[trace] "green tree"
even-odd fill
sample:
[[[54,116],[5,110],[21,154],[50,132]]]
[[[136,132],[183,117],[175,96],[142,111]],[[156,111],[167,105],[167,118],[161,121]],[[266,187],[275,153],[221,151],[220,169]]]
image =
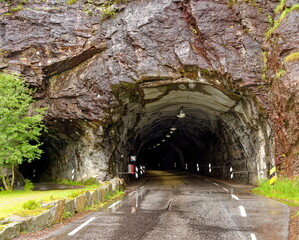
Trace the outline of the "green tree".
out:
[[[31,104],[35,102],[32,98],[32,91],[26,85],[24,80],[17,76],[4,73],[0,73],[0,168],[2,180],[5,190],[13,190],[14,180],[15,180],[14,171],[15,167],[25,161],[29,162],[36,158],[40,157],[42,150],[39,148],[41,144],[39,140],[39,137],[45,128],[42,121],[45,109],[33,109]],[[12,173],[12,178],[8,180],[6,172],[10,168]]]

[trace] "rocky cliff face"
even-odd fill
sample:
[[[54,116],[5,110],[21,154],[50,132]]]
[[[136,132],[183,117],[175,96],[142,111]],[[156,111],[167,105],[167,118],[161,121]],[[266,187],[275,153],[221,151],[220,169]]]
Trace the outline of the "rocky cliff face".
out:
[[[90,177],[109,178],[126,165],[125,159],[138,148],[133,140],[135,135],[147,135],[139,130],[146,126],[143,116],[147,114],[147,103],[162,99],[155,91],[162,91],[166,95],[173,91],[189,91],[185,84],[209,85],[223,93],[236,103],[221,103],[226,98],[216,94],[212,100],[228,107],[226,110],[218,109],[209,114],[207,125],[215,125],[211,132],[217,131],[216,123],[227,126],[221,127],[221,134],[226,136],[220,142],[226,142],[224,150],[230,145],[227,131],[237,135],[232,141],[238,147],[227,154],[227,162],[247,158],[238,151],[246,152],[248,159],[259,159],[242,164],[258,171],[265,171],[268,164],[275,160],[288,175],[298,175],[298,81],[299,63],[298,59],[299,37],[298,5],[296,1],[261,1],[225,0],[205,1],[185,0],[135,1],[115,4],[111,1],[79,1],[69,5],[63,0],[50,0],[44,1],[30,0],[26,3],[1,3],[0,38],[1,47],[0,58],[0,69],[20,73],[37,90],[35,97],[39,106],[48,108],[46,119],[50,131],[44,137],[45,155],[43,161],[43,175],[53,178],[66,177],[74,179],[82,179]],[[157,85],[163,85],[181,86],[180,89],[161,90]],[[197,90],[203,94],[214,96],[215,91]],[[234,126],[230,122],[235,117],[238,130],[231,130]],[[151,110],[149,120],[158,110]],[[217,108],[209,104],[205,108]],[[158,119],[153,117],[153,123]]]

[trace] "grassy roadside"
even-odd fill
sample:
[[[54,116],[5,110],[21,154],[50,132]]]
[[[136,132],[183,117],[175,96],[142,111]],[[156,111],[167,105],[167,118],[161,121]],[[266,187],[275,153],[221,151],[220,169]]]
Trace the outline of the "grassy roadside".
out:
[[[299,207],[299,178],[291,180],[286,178],[284,179],[278,179],[274,185],[269,185],[269,180],[261,182],[256,188],[252,189],[252,192],[261,195],[277,200],[287,205]],[[297,212],[296,216],[299,216],[299,212]]]
[[[10,192],[2,191],[0,193],[0,220],[5,218],[12,214],[18,215],[35,214],[39,214],[41,211],[41,209],[29,210],[24,208],[24,204],[25,204],[31,201],[38,202],[42,204],[52,202],[56,200],[65,199],[69,199],[74,198],[79,195],[88,190],[91,191],[96,190],[101,184],[86,185],[85,188],[81,189],[58,190],[42,191],[33,191],[29,190],[32,186],[29,182],[26,186],[24,190],[20,191],[14,191]]]

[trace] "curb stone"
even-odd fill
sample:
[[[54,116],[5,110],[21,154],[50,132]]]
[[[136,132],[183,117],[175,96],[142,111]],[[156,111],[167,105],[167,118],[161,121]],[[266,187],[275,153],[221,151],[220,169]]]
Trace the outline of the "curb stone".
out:
[[[51,226],[56,223],[60,223],[62,221],[65,211],[73,214],[84,211],[87,206],[91,206],[101,202],[105,201],[106,196],[111,194],[119,190],[125,190],[125,183],[123,179],[115,178],[108,183],[105,183],[104,186],[99,187],[97,190],[91,192],[87,191],[73,199],[67,200],[66,199],[60,200],[47,204],[47,206],[51,208],[40,214],[35,216],[25,217],[12,216],[15,222],[9,223],[5,225],[4,229],[0,230],[0,240],[8,240],[17,237],[20,233],[25,231],[30,232],[39,231],[43,229]],[[11,222],[8,216],[8,220],[3,222]]]

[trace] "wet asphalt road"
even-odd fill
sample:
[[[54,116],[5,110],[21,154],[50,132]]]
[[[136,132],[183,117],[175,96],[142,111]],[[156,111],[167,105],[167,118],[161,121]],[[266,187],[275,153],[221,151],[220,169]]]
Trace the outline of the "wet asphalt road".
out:
[[[281,203],[256,196],[212,179],[192,176],[188,174],[175,172],[152,171],[150,179],[145,185],[131,188],[129,193],[122,199],[118,200],[107,208],[102,209],[98,212],[93,213],[51,234],[47,239],[59,240],[64,239],[72,239],[89,240],[93,239],[106,240],[190,240],[221,240],[256,239],[283,240],[288,238],[289,216],[289,208]]]

